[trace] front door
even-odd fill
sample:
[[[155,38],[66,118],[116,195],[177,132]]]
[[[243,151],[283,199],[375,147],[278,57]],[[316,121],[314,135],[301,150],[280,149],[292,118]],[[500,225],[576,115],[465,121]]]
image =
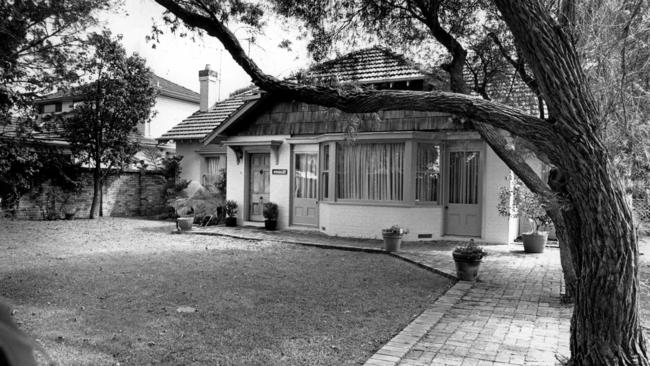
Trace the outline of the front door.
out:
[[[292,223],[298,225],[318,226],[318,154],[314,152],[304,153],[306,152],[294,152],[293,187],[293,193],[292,200],[293,204],[292,211]]]
[[[263,221],[263,204],[269,201],[270,183],[270,154],[266,153],[250,153],[249,158],[249,221]]]
[[[446,217],[445,234],[449,235],[470,236],[481,236],[481,207],[480,203],[481,181],[481,152],[477,149],[455,149],[451,148],[447,153],[447,191],[445,207]]]

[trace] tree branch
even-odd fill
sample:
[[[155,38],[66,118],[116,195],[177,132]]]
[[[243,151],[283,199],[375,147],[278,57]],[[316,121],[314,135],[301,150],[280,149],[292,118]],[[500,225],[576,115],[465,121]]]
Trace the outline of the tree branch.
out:
[[[339,109],[346,112],[361,113],[389,110],[403,110],[434,111],[454,114],[483,122],[504,130],[533,142],[553,141],[550,125],[547,121],[531,116],[517,109],[501,104],[461,94],[436,91],[426,92],[387,90],[344,90],[323,86],[303,85],[280,80],[263,72],[253,60],[249,58],[234,35],[219,21],[186,8],[173,0],[155,0],[188,25],[205,30],[208,34],[219,39],[235,60],[253,80],[256,85],[269,92],[274,92],[287,98]],[[556,147],[549,144],[544,150]]]

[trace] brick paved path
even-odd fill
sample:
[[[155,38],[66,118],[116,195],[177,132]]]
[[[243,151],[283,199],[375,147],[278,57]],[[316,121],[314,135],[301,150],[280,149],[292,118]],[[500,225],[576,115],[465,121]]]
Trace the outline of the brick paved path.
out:
[[[456,284],[366,362],[370,366],[402,365],[406,366],[443,365],[552,365],[560,364],[556,357],[569,357],[569,325],[572,308],[560,302],[562,279],[558,248],[547,248],[543,254],[524,254],[520,246],[491,245],[486,247],[490,254],[481,265],[479,282],[460,282]],[[291,243],[371,251],[381,251],[381,241],[332,238],[314,233],[286,232],[271,233],[249,228],[212,227],[194,231],[198,234],[210,234],[225,235],[256,240],[276,240]],[[407,243],[395,256],[435,270],[448,276],[455,276],[455,268],[450,253],[455,244],[451,242]]]

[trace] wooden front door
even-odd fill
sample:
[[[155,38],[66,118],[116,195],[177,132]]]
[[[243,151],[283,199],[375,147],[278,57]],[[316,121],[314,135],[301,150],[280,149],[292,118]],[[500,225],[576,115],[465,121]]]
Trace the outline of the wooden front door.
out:
[[[294,155],[292,210],[292,223],[298,225],[318,226],[318,154],[314,152],[307,153],[297,152]]]
[[[269,202],[270,184],[270,154],[266,153],[251,153],[249,156],[249,214],[248,216],[250,221],[263,221],[263,207],[264,203]]]
[[[470,236],[481,236],[481,182],[482,178],[481,163],[481,152],[477,149],[471,149],[463,150],[451,149],[447,153],[447,190],[445,208],[446,217],[445,234],[449,235]]]

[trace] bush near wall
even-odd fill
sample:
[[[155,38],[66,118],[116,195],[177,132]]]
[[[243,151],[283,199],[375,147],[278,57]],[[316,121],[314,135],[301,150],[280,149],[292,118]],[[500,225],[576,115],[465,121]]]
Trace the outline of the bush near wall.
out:
[[[167,184],[167,179],[163,173],[155,171],[128,171],[106,177],[103,187],[102,210],[104,216],[153,216],[166,212],[165,191]],[[37,188],[22,196],[15,214],[15,218],[36,220],[65,218],[66,214],[74,214],[74,218],[84,218],[88,217],[93,195],[92,172],[86,171],[81,175],[82,187],[79,192],[67,193],[47,181]]]

